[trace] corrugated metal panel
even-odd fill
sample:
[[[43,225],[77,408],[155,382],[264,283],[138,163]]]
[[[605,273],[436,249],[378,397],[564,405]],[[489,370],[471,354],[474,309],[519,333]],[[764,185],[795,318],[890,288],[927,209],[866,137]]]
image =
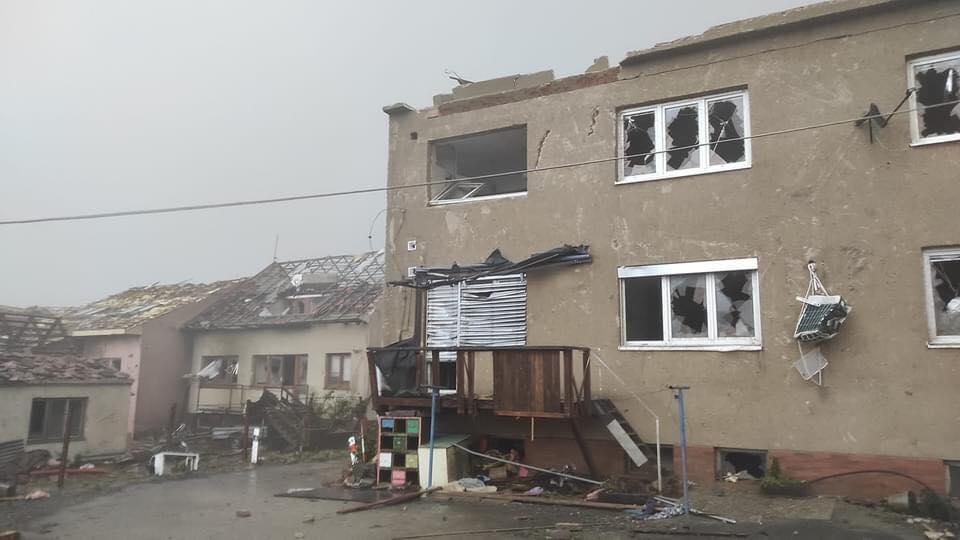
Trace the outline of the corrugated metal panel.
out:
[[[24,451],[24,441],[22,440],[16,440],[0,443],[0,466],[19,458]]]
[[[506,346],[526,344],[526,281],[524,275],[515,275],[480,279],[447,287],[431,288],[427,294],[427,345],[432,347],[451,346]],[[444,360],[455,360],[455,353],[445,353],[440,356]]]

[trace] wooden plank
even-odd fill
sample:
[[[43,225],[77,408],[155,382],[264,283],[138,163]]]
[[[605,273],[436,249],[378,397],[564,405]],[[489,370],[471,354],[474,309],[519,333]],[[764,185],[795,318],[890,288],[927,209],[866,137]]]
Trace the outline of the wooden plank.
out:
[[[563,365],[564,373],[563,377],[564,395],[564,400],[563,407],[568,416],[572,417],[574,414],[574,403],[573,358],[573,350],[565,350],[563,353]]]
[[[474,351],[468,351],[467,354],[468,389],[469,408],[472,415],[477,416],[477,411],[475,389],[475,355]]]
[[[582,406],[580,412],[581,416],[586,416],[590,414],[590,410],[592,405],[591,373],[590,356],[590,350],[588,349],[582,352],[583,373],[582,378]]]
[[[427,384],[427,377],[426,373],[424,356],[422,351],[418,350],[415,354],[416,374],[416,380],[418,385],[421,386]]]
[[[466,384],[465,377],[465,352],[458,350],[456,358],[456,384],[457,406],[457,411],[460,415],[464,414],[466,409],[465,394],[465,388]]]
[[[504,410],[496,407],[493,414],[500,416],[525,417],[544,418],[566,418],[566,413],[562,412],[537,411],[523,410]]]
[[[401,495],[367,504],[337,510],[337,514],[345,514],[385,506],[401,503],[401,502],[412,501],[424,495],[440,489],[440,487],[436,486],[413,493]]]
[[[440,351],[432,351],[431,358],[430,380],[429,384],[436,387],[439,383],[440,365]]]
[[[543,411],[548,412],[555,412],[559,413],[563,412],[561,400],[561,382],[560,351],[544,351],[541,353],[546,358],[545,363],[545,394]]]

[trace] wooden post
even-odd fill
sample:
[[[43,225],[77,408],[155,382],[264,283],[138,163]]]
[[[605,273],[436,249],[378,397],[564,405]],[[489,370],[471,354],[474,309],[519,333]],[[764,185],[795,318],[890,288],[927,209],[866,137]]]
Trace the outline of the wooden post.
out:
[[[467,354],[467,370],[468,385],[467,389],[468,395],[470,412],[473,416],[477,416],[477,410],[474,387],[475,383],[475,352],[470,350]]]
[[[425,365],[424,352],[418,349],[415,353],[416,379],[418,385],[423,386],[427,384],[427,377]]]
[[[583,373],[582,385],[583,407],[581,411],[581,415],[585,416],[589,415],[592,407],[591,378],[590,355],[590,349],[586,349],[582,351]]]
[[[583,456],[592,477],[595,478],[600,478],[597,468],[586,442],[583,438],[578,423],[578,419],[571,417],[569,420],[573,434]]]
[[[431,371],[429,380],[429,384],[433,386],[438,386],[438,378],[440,366],[440,351],[436,350],[432,350],[431,367]]]
[[[65,405],[65,414],[63,424],[63,439],[60,466],[57,484],[59,488],[63,488],[67,468],[70,437],[70,425],[71,413],[70,400],[66,400]]]
[[[574,402],[573,371],[573,353],[572,349],[563,349],[564,377],[564,409],[567,417],[572,417],[574,414]]]
[[[457,411],[459,415],[463,415],[466,412],[465,409],[466,404],[465,399],[465,389],[466,385],[465,376],[465,351],[457,351],[456,362],[456,383],[457,405]]]

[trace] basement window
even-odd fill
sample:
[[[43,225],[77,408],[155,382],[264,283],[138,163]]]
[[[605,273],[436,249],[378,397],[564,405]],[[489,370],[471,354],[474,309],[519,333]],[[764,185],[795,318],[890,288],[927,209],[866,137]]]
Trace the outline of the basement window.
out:
[[[454,203],[467,200],[519,194],[527,191],[526,173],[502,174],[525,170],[527,166],[526,128],[521,126],[431,142],[430,148],[431,163],[430,172],[431,178],[430,195],[432,204]],[[498,175],[488,178],[481,178],[488,175]]]
[[[723,478],[729,475],[739,475],[746,479],[760,479],[765,476],[767,467],[767,452],[762,450],[725,449],[719,448],[715,451],[716,463],[716,472],[717,478]]]
[[[661,349],[670,348],[710,350],[757,350],[761,345],[759,318],[759,287],[756,258],[700,262],[622,267],[618,270],[621,288],[622,347],[626,349]]]
[[[624,158],[619,171],[619,183],[625,183],[735,169],[748,168],[751,162],[751,150],[749,138],[749,109],[747,92],[739,92],[625,110],[620,113],[619,152]]]
[[[911,115],[912,144],[925,144],[960,140],[960,51],[917,59],[908,63],[908,86],[916,90],[911,96],[911,108],[916,109]]]
[[[932,249],[924,250],[924,260],[925,280],[927,292],[926,297],[930,346],[943,346],[960,347],[960,248],[949,248],[947,249]]]
[[[949,496],[955,498],[960,497],[960,462],[952,461],[945,462],[947,472],[947,488]]]

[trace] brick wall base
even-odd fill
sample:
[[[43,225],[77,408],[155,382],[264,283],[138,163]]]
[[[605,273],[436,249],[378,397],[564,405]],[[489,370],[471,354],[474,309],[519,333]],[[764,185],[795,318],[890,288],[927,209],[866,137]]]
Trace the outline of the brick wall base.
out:
[[[786,450],[769,450],[768,455],[768,464],[774,457],[778,458],[783,472],[790,477],[801,480],[809,480],[840,473],[868,470],[881,470],[897,472],[915,478],[941,494],[946,493],[946,478],[943,460],[904,457],[822,452],[806,452]],[[845,476],[818,482],[810,486],[811,494],[834,495],[849,495],[865,497],[880,497],[909,490],[920,491],[923,487],[911,480],[890,474],[870,473]],[[692,446],[687,448],[688,478],[701,486],[709,485],[717,481],[715,469],[715,449],[711,447]],[[674,453],[674,470],[679,477],[681,468],[680,453],[678,448]]]

